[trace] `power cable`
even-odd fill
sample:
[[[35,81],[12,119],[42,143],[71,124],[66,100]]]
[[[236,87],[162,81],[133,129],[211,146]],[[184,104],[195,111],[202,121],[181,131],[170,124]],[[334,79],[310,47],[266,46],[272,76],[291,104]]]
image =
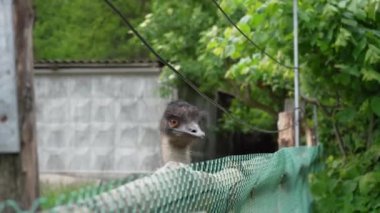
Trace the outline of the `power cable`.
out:
[[[292,126],[279,130],[268,130],[253,126],[244,121],[237,118],[228,112],[229,111],[213,100],[205,94],[198,89],[195,85],[180,72],[174,68],[171,64],[159,55],[154,49],[141,35],[121,12],[121,11],[116,8],[109,0],[104,0],[107,4],[123,21],[130,29],[140,40],[157,58],[160,62],[167,66],[177,75],[189,86],[198,94],[207,101],[209,102],[222,111],[227,115],[234,120],[239,122],[240,124],[248,126],[253,130],[259,132],[261,132],[271,134],[275,134],[279,132],[284,131],[291,128]]]

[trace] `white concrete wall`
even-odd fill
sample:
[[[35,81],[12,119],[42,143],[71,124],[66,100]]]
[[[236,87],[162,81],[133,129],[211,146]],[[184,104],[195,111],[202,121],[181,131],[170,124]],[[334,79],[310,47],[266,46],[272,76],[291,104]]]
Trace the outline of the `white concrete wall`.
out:
[[[35,79],[39,165],[40,172],[91,173],[101,172],[106,173],[122,173],[151,171],[160,165],[159,128],[159,121],[167,101],[159,97],[158,86],[158,78],[159,72],[127,72],[119,71],[115,73],[108,74],[101,72],[80,74],[80,70],[74,73],[68,72],[37,72]]]

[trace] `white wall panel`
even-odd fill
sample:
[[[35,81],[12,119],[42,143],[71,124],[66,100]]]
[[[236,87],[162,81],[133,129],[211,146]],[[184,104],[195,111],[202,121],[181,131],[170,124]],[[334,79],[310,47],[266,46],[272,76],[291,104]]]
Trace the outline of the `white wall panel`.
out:
[[[168,100],[160,98],[158,91],[158,72],[149,73],[145,72],[141,74],[135,73],[121,72],[111,75],[87,72],[86,74],[73,74],[69,72],[64,74],[45,72],[35,75],[35,84],[37,108],[37,123],[40,172],[86,172],[93,173],[98,171],[114,173],[122,173],[151,171],[159,166],[160,159],[159,134],[159,120]]]

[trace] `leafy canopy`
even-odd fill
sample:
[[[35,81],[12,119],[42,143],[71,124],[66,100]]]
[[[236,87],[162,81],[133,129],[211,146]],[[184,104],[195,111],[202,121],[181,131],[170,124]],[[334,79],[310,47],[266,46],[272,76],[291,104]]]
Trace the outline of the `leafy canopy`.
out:
[[[62,0],[34,0],[36,11],[36,20],[34,28],[34,54],[37,59],[105,59],[146,58],[147,52],[140,43],[133,39],[133,34],[131,34],[124,24],[103,1],[79,0],[72,1]],[[135,1],[124,1],[118,0],[114,1],[128,16],[135,25],[142,20],[143,14],[148,12],[149,4],[149,0]]]
[[[343,1],[331,0],[318,1],[303,0],[299,2],[299,34],[301,85],[303,98],[306,103],[306,125],[310,125],[310,102],[319,104],[322,141],[340,141],[345,152],[355,152],[374,142],[379,142],[379,132],[375,127],[379,124],[380,92],[380,31],[379,2],[375,0],[347,0]],[[231,111],[238,115],[245,106],[253,110],[246,110],[247,116],[243,116],[249,123],[274,128],[278,112],[282,111],[284,100],[293,96],[293,70],[284,67],[275,62],[251,44],[232,26],[226,20],[211,1],[190,1],[180,2],[172,0],[157,0],[152,3],[152,12],[139,27],[162,55],[173,63],[189,78],[198,84],[201,89],[210,94],[221,91],[231,94],[236,98]],[[219,3],[240,28],[245,33],[269,54],[282,63],[291,66],[293,59],[293,37],[292,2],[275,0],[264,1],[250,0],[223,0]],[[162,74],[162,81],[170,85],[182,84],[171,72],[167,71]],[[250,130],[225,117],[225,128]],[[338,146],[329,144],[329,151],[336,152]]]
[[[378,192],[379,185],[380,103],[380,0],[299,0],[299,49],[302,96],[306,106],[303,126],[312,126],[310,111],[311,103],[318,105],[319,123],[319,139],[325,146],[328,157],[325,171],[312,177],[312,190],[316,199],[316,210],[329,212],[348,211],[366,212],[379,210],[380,206],[376,203],[380,196]],[[275,128],[277,113],[282,111],[284,100],[293,96],[293,71],[278,64],[252,45],[235,29],[226,20],[210,0],[179,1],[175,0],[155,0],[150,2],[144,1],[118,1],[117,5],[131,18],[134,24],[140,23],[139,29],[148,40],[159,52],[205,92],[212,96],[217,91],[222,91],[236,97],[229,110],[236,116],[256,126]],[[36,0],[37,16],[34,34],[35,54],[38,59],[94,59],[140,57],[146,56],[146,52],[120,20],[100,1],[78,0],[74,1],[58,0],[52,1]],[[284,64],[291,66],[293,60],[292,1],[270,0],[221,0],[220,4],[240,28],[244,32],[268,53]],[[161,76],[162,82],[167,85],[184,85],[167,69]],[[236,131],[251,131],[228,118],[223,118],[223,128]],[[142,20],[136,15],[147,12],[149,5],[151,12]],[[346,158],[336,157],[337,153],[346,153]]]
[[[380,2],[376,0],[299,0],[299,38],[301,85],[301,92],[306,105],[303,125],[312,126],[310,108],[312,103],[318,105],[319,125],[319,139],[323,143],[328,156],[325,170],[311,177],[312,190],[316,200],[314,209],[320,212],[377,212],[380,207],[377,202],[380,197],[378,192],[379,184],[380,102]],[[212,95],[219,90],[234,95],[235,100],[230,109],[234,115],[254,125],[260,125],[264,127],[275,127],[277,112],[281,111],[285,98],[293,97],[293,71],[283,67],[267,57],[252,45],[235,29],[229,25],[210,0],[187,1],[157,0],[152,5],[152,12],[139,27],[160,52],[207,93]],[[292,45],[292,1],[270,0],[221,0],[220,4],[240,28],[244,32],[268,53],[284,64],[291,65],[293,60]],[[250,131],[226,117],[223,123],[224,128],[237,131]],[[170,85],[182,85],[171,72],[165,71],[162,76],[162,81]],[[339,153],[348,157],[335,157]]]

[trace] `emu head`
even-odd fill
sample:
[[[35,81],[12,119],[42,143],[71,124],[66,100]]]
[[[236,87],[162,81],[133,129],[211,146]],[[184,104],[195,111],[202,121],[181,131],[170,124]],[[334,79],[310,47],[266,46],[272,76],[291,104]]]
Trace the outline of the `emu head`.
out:
[[[161,120],[160,125],[161,137],[165,138],[170,145],[180,148],[186,148],[194,142],[204,138],[205,134],[200,127],[199,123],[204,114],[196,107],[184,101],[173,101],[168,104],[166,109]]]

